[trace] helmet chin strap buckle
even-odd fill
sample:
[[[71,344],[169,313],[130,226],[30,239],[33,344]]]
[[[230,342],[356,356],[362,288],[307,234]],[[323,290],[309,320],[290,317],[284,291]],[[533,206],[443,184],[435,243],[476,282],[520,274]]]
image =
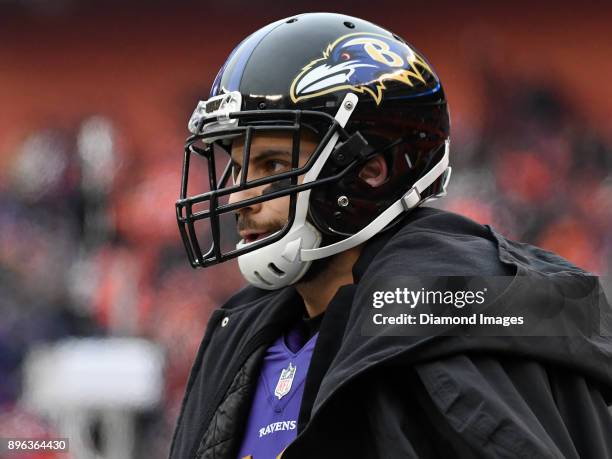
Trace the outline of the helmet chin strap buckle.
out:
[[[414,208],[421,200],[421,195],[415,185],[401,198],[401,203],[404,211],[408,211]]]

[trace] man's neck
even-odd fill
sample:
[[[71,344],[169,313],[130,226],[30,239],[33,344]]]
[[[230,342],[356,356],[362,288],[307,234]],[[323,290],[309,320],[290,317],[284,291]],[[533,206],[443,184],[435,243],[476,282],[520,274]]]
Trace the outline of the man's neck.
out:
[[[361,252],[361,245],[334,256],[328,265],[319,273],[313,278],[296,284],[296,289],[302,298],[310,318],[318,315],[325,311],[331,300],[341,286],[354,283],[352,269]]]

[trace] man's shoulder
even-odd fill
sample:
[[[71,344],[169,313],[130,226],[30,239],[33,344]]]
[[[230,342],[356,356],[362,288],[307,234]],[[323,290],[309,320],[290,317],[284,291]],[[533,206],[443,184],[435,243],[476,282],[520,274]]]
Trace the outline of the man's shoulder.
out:
[[[435,208],[424,207],[416,210],[399,225],[401,225],[378,252],[374,260],[378,267],[397,268],[393,261],[406,260],[401,263],[401,272],[413,275],[473,275],[506,276],[518,273],[537,272],[544,274],[567,273],[589,275],[589,273],[576,266],[559,255],[530,244],[511,240],[507,238],[490,226],[481,224],[461,215]]]
[[[459,238],[464,237],[479,239],[491,239],[489,227],[481,224],[462,215],[441,209],[430,207],[420,207],[407,217],[401,224],[400,230],[396,233],[395,237],[400,237],[404,235],[423,232],[435,238]]]
[[[458,214],[434,208],[424,207],[416,210],[400,224],[401,226],[376,255],[372,263],[374,269],[386,271],[400,270],[401,273],[411,275],[512,275],[515,271],[511,261],[501,256],[500,247],[490,228]]]

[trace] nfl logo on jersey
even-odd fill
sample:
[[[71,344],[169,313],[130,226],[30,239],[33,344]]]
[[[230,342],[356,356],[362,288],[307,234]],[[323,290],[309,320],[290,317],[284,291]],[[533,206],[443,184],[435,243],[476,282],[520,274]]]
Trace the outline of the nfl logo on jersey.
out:
[[[289,362],[289,366],[285,369],[282,370],[278,381],[275,390],[275,396],[279,399],[286,395],[290,391],[294,377],[295,377],[296,367]]]

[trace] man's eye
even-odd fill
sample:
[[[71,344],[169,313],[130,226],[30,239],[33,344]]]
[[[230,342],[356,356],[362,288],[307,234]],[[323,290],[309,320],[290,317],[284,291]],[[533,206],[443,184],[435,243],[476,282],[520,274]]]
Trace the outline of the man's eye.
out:
[[[273,173],[278,173],[289,170],[289,165],[290,164],[285,161],[279,160],[270,160],[266,161],[264,166],[265,166],[266,171]]]

